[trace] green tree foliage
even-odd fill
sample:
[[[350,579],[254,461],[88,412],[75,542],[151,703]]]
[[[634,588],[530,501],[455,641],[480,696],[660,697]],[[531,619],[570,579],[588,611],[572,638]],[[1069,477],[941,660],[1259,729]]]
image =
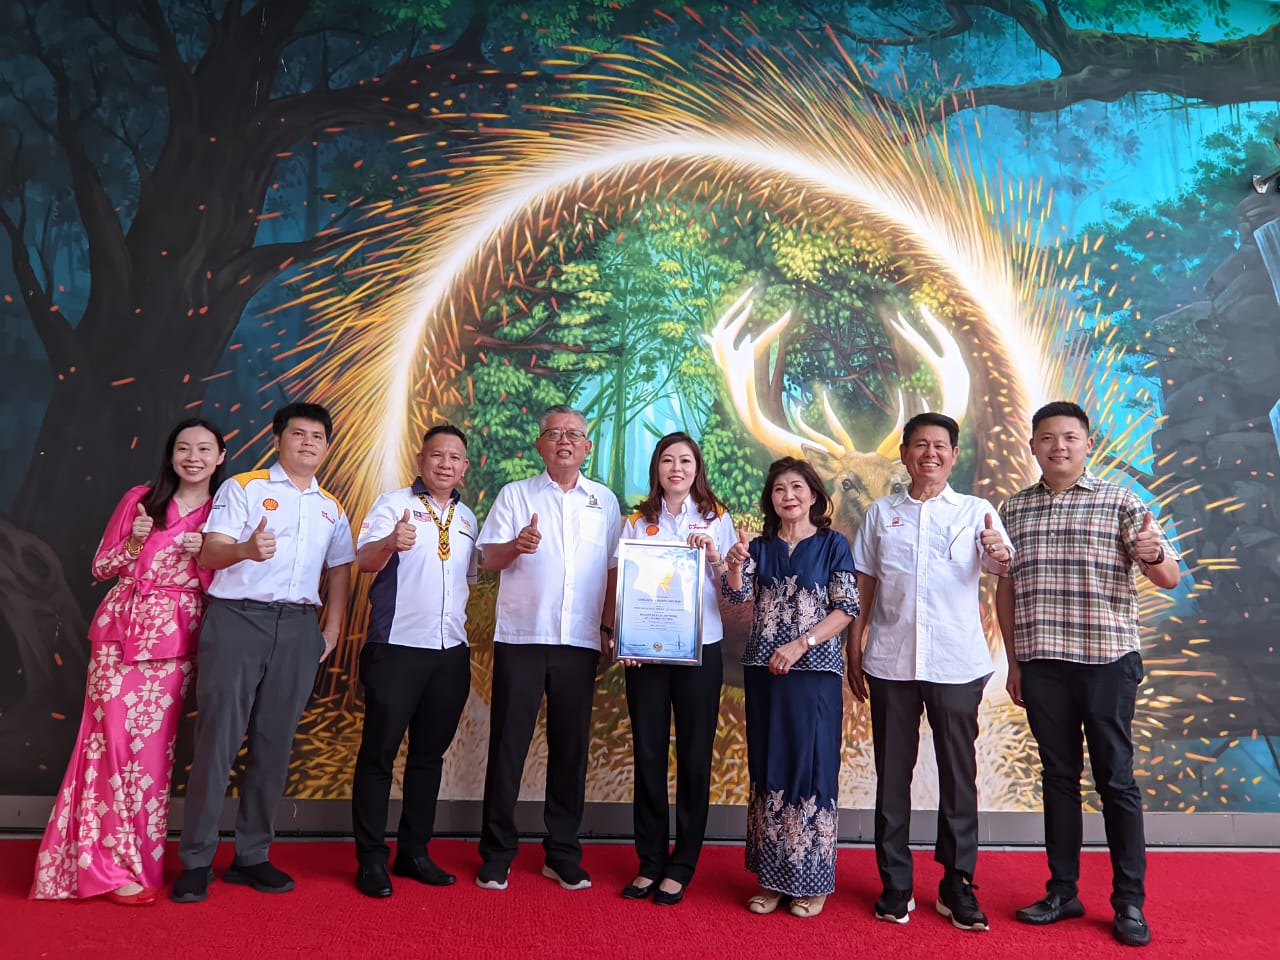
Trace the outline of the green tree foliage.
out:
[[[1082,304],[1091,311],[1096,305],[1120,324],[1123,338],[1139,350],[1148,348],[1153,338],[1163,343],[1177,341],[1180,351],[1194,353],[1200,334],[1188,323],[1172,329],[1165,320],[1157,336],[1152,322],[1199,298],[1207,271],[1228,258],[1239,242],[1235,207],[1245,193],[1248,172],[1268,173],[1277,166],[1277,157],[1273,139],[1280,124],[1280,114],[1250,110],[1242,119],[1206,137],[1192,171],[1190,186],[1177,195],[1147,206],[1121,200],[1108,205],[1108,220],[1087,225],[1081,233],[1090,250],[1080,267],[1089,267],[1089,281],[1079,280],[1074,289]]]

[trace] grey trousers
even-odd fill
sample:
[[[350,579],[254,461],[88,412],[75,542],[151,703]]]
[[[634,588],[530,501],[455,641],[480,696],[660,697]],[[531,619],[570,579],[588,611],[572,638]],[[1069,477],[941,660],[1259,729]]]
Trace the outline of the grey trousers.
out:
[[[313,606],[212,598],[202,625],[198,653],[196,687],[197,709],[191,772],[187,788],[179,855],[185,870],[210,866],[218,843],[218,823],[224,801],[229,774],[247,731],[248,753],[235,830],[236,862],[250,866],[265,861],[274,835],[273,816],[284,789],[296,726],[311,693],[324,643]]]
[[[868,676],[874,752],[877,781],[874,827],[877,864],[884,889],[912,891],[913,873],[909,837],[911,810],[911,785],[918,752],[921,711],[926,712],[932,729],[939,784],[939,804],[934,858],[947,872],[955,871],[973,880],[978,851],[978,810],[975,743],[978,733],[978,712],[988,675],[966,683],[951,684],[920,681],[894,681]]]

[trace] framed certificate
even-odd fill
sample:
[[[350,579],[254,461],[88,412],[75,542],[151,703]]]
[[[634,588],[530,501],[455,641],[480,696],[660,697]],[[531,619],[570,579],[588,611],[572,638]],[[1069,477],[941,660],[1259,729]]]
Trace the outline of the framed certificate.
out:
[[[650,663],[698,666],[702,661],[702,604],[705,551],[684,543],[658,540],[624,540],[619,543],[618,554],[615,631],[616,659]]]

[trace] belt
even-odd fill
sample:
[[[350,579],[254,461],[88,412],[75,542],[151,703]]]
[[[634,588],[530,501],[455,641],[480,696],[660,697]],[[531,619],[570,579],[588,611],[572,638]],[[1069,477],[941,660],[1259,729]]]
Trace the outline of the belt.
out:
[[[304,612],[314,614],[316,607],[309,603],[303,603],[279,601],[261,601],[244,598],[238,598],[232,599],[216,597],[210,597],[211,603],[230,606],[242,610],[255,610],[269,612],[300,613]]]

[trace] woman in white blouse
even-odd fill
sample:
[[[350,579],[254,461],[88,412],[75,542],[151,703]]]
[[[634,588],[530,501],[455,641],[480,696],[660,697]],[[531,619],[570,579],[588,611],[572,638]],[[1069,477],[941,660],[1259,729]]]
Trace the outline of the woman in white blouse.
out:
[[[624,898],[639,900],[651,897],[657,905],[679,904],[693,875],[703,842],[709,809],[712,750],[718,720],[723,672],[721,646],[723,628],[717,601],[724,555],[737,540],[730,514],[710,488],[701,451],[691,436],[678,432],[666,435],[658,442],[649,467],[649,493],[627,520],[622,536],[626,539],[654,539],[687,543],[705,550],[702,604],[702,665],[641,664],[626,660],[626,693],[633,735],[634,769],[634,834],[639,863],[638,876],[621,891]],[[674,847],[668,843],[668,754],[670,722],[674,713],[676,738],[676,833]]]

